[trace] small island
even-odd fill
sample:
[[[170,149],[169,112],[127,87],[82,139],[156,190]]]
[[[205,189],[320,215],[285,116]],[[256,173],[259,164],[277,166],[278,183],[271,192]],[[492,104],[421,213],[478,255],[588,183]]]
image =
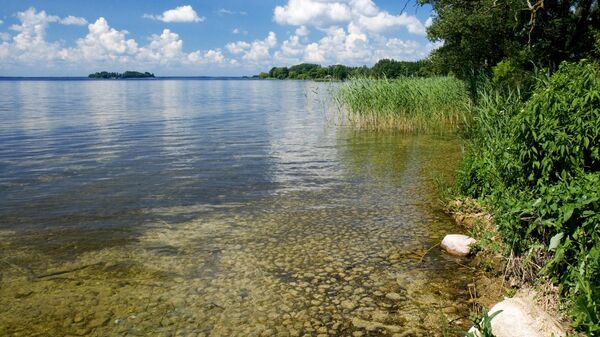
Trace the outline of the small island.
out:
[[[93,79],[127,79],[148,78],[155,78],[155,74],[147,72],[127,71],[123,73],[111,72],[101,71],[103,72],[98,72],[88,75],[88,78]]]

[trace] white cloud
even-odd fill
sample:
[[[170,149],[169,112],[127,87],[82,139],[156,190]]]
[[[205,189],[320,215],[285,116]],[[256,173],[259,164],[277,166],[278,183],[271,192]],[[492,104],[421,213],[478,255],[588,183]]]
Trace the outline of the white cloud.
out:
[[[269,32],[268,36],[263,40],[259,40],[252,42],[250,49],[243,54],[243,59],[249,61],[257,63],[269,63],[271,57],[270,50],[276,46],[277,42],[276,34],[273,32]]]
[[[137,56],[138,59],[155,63],[160,63],[164,64],[176,61],[181,60],[183,56],[183,50],[182,52],[183,43],[178,34],[172,32],[168,29],[164,29],[161,35],[153,34],[150,39],[150,43],[146,46],[141,48]]]
[[[282,24],[297,25],[313,24],[317,26],[327,25],[332,23],[349,21],[352,17],[351,12],[351,8],[346,4],[342,2],[336,2],[325,0],[289,0],[285,6],[277,6],[274,10],[274,20],[278,23]]]
[[[10,44],[6,42],[2,42],[1,44],[0,42],[0,60],[8,58],[10,51]],[[1,62],[0,64],[1,66]]]
[[[37,12],[34,8],[30,8],[25,11],[17,13],[16,16],[21,23],[12,25],[10,29],[18,33],[13,37],[12,42],[9,46],[9,51],[2,54],[7,57],[11,54],[15,54],[15,59],[23,61],[30,61],[36,59],[49,59],[56,58],[60,50],[60,46],[56,43],[50,43],[45,40],[46,33],[46,29],[49,23],[58,22],[60,19],[56,16],[49,15],[44,11]]]
[[[82,26],[88,24],[87,20],[85,18],[72,16],[73,15],[70,15],[60,20],[59,23],[65,25],[80,25]]]
[[[271,61],[271,57],[270,50],[274,48],[277,44],[276,34],[273,32],[269,32],[268,36],[263,40],[256,40],[250,43],[243,41],[231,42],[226,45],[226,49],[232,54],[243,54],[242,58],[253,63],[267,63]]]
[[[85,19],[70,15],[63,18],[30,8],[15,15],[19,23],[10,26],[11,32],[0,32],[0,70],[26,69],[32,66],[60,69],[64,65],[85,69],[101,66],[112,67],[116,65],[133,69],[152,69],[154,65],[167,69],[187,69],[198,66],[215,65],[219,67],[257,72],[274,65],[289,65],[305,62],[325,64],[370,65],[382,58],[413,60],[424,58],[439,45],[427,42],[424,37],[425,29],[431,22],[431,17],[423,25],[416,17],[404,14],[394,15],[378,8],[372,0],[288,0],[286,5],[274,8],[275,20],[280,23],[294,25],[290,33],[279,41],[275,33],[270,31],[264,39],[231,41],[221,48],[185,51],[184,42],[177,33],[169,29],[153,34],[145,41],[134,38],[126,30],[111,27],[105,18],[99,18],[87,26],[89,32],[74,41],[48,41],[46,34],[51,24],[84,24]],[[200,19],[195,11],[191,15],[183,16],[167,11],[153,19],[169,22],[194,22]],[[236,27],[231,33],[241,36],[248,33]],[[397,36],[398,29],[405,30],[409,35]],[[187,7],[193,12],[192,6],[180,6],[171,11]]]
[[[427,43],[423,44],[413,40],[404,40],[396,38],[392,38],[384,42],[374,53],[374,58],[378,60],[384,58],[406,60],[415,60],[422,59],[428,56],[431,50],[439,46],[431,43]]]
[[[224,61],[226,59],[225,58],[220,50],[208,50],[204,55],[205,59],[212,63],[220,63]]]
[[[295,32],[295,35],[302,37],[308,36],[310,32],[306,26],[302,25],[303,26],[298,27]]]
[[[296,26],[296,30],[282,42],[280,48],[273,53],[273,63],[290,65],[301,62],[312,62],[324,64],[334,64],[339,63],[351,65],[372,64],[384,57],[405,60],[415,60],[427,57],[435,45],[424,41],[426,30],[426,24],[430,24],[430,19],[424,24],[417,17],[404,13],[396,15],[381,9],[371,0],[288,0],[285,5],[275,7],[273,19],[280,24]],[[308,40],[310,26],[317,29],[323,36],[318,40]],[[388,36],[399,29],[404,30],[412,37],[401,39],[396,36]]]
[[[326,62],[326,58],[323,50],[320,48],[318,43],[312,43],[308,45],[307,44],[305,51],[305,56],[304,58],[307,62],[324,63]]]
[[[197,12],[189,5],[184,6],[179,6],[174,9],[167,10],[161,15],[144,14],[143,17],[146,18],[157,20],[168,23],[179,23],[202,22],[207,18],[198,16]]]
[[[88,61],[95,60],[116,60],[125,61],[129,60],[128,56],[134,56],[138,51],[138,43],[133,39],[125,39],[128,32],[124,30],[120,31],[110,27],[105,18],[101,17],[93,23],[88,25],[88,34],[83,38],[77,40],[77,48],[70,52],[75,57],[79,56]]]
[[[0,19],[0,25],[4,23],[4,21]]]
[[[290,64],[297,63],[303,58],[306,48],[307,47],[300,42],[300,36],[294,35],[289,38],[282,43],[280,50],[275,53],[275,59],[280,63]]]
[[[403,60],[415,60],[427,57],[432,49],[438,46],[426,42],[424,43],[409,39],[387,38],[381,35],[370,33],[360,26],[351,22],[346,29],[338,26],[333,26],[325,30],[325,36],[319,40],[302,42],[301,31],[298,31],[282,42],[281,47],[274,53],[273,62],[282,65],[290,65],[302,62],[310,62],[324,64],[340,64],[353,65],[372,64],[383,58],[391,58]]]
[[[64,20],[74,23],[82,21],[67,17],[63,19],[31,8],[15,15],[21,23],[10,26],[17,34],[11,37],[7,32],[0,35],[0,64],[0,69],[7,67],[9,63],[27,63],[45,61],[44,65],[52,66],[52,61],[68,62],[68,64],[97,66],[101,64],[112,65],[116,64],[136,67],[140,66],[157,65],[207,64],[211,63],[218,64],[228,61],[223,55],[220,49],[213,49],[206,51],[195,51],[189,54],[183,51],[183,43],[178,34],[168,29],[164,29],[160,34],[153,34],[146,45],[140,45],[134,38],[128,38],[129,33],[125,30],[120,30],[110,27],[106,19],[101,17],[94,22],[88,25],[88,32],[84,37],[77,39],[73,47],[66,47],[57,42],[47,42],[46,37],[46,30],[49,23],[60,23]]]
[[[242,15],[247,15],[247,12],[243,11],[234,11],[223,8],[222,8],[217,12],[221,15],[237,15],[235,14]]]
[[[247,50],[251,47],[250,43],[248,43],[244,41],[239,41],[235,42],[229,43],[225,46],[229,51],[230,53],[235,54],[240,54]]]
[[[356,20],[356,24],[357,24],[367,30],[375,32],[380,32],[390,28],[403,26],[411,33],[419,35],[425,35],[425,26],[414,16],[410,16],[404,13],[398,16],[392,15],[386,12],[380,12],[374,16],[359,16]]]
[[[289,0],[285,6],[277,6],[274,10],[274,19],[277,23],[297,26],[306,25],[316,26],[318,28],[325,29],[334,25],[347,24],[353,24],[367,31],[380,32],[388,29],[402,27],[406,28],[411,34],[425,35],[425,26],[417,17],[405,14],[395,15],[391,14],[378,8],[372,0]]]
[[[212,50],[212,49],[205,52],[200,51],[196,51],[188,54],[187,59],[189,63],[196,64],[208,64],[206,63],[219,64],[225,62],[226,60],[222,53],[221,49]]]
[[[433,24],[433,17],[428,17],[428,18],[425,23],[424,25],[427,29],[428,28]]]
[[[240,34],[247,35],[248,33],[248,31],[240,29],[241,28],[235,28],[232,30],[232,34],[237,34],[235,35]]]

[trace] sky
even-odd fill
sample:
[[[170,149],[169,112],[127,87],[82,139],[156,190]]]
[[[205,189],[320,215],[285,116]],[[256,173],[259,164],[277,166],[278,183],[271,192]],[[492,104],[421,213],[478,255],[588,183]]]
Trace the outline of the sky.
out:
[[[425,58],[438,44],[427,41],[426,30],[432,19],[431,6],[418,6],[414,0],[210,0],[154,1],[112,0],[92,1],[70,0],[0,0],[0,76],[83,76],[96,71],[118,71],[133,70],[154,72],[157,76],[236,76],[257,74],[274,66],[286,66],[306,62],[324,65],[338,64],[371,66],[380,59],[415,60]]]

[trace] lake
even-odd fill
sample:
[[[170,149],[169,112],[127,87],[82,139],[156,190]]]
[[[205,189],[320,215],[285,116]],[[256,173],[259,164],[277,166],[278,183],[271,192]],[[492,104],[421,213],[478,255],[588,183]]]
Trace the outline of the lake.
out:
[[[442,254],[436,246],[447,233],[459,230],[439,205],[433,175],[451,177],[460,156],[460,144],[453,136],[420,136],[353,130],[340,124],[332,94],[337,84],[294,81],[216,80],[171,80],[109,81],[77,80],[0,81],[0,326],[1,336],[60,336],[65,335],[124,336],[440,336],[446,323],[451,334],[468,328],[470,272],[464,261]]]

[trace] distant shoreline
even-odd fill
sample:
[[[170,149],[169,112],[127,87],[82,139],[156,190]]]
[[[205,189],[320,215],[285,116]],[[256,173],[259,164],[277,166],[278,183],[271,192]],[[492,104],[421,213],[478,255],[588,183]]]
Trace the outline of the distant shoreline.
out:
[[[85,76],[0,76],[0,81],[29,80],[33,81],[37,80],[74,81],[108,81],[106,82],[115,81],[144,81],[167,80],[258,80],[258,79],[246,76],[165,76],[150,78],[136,78],[114,79],[101,79],[89,78]]]

